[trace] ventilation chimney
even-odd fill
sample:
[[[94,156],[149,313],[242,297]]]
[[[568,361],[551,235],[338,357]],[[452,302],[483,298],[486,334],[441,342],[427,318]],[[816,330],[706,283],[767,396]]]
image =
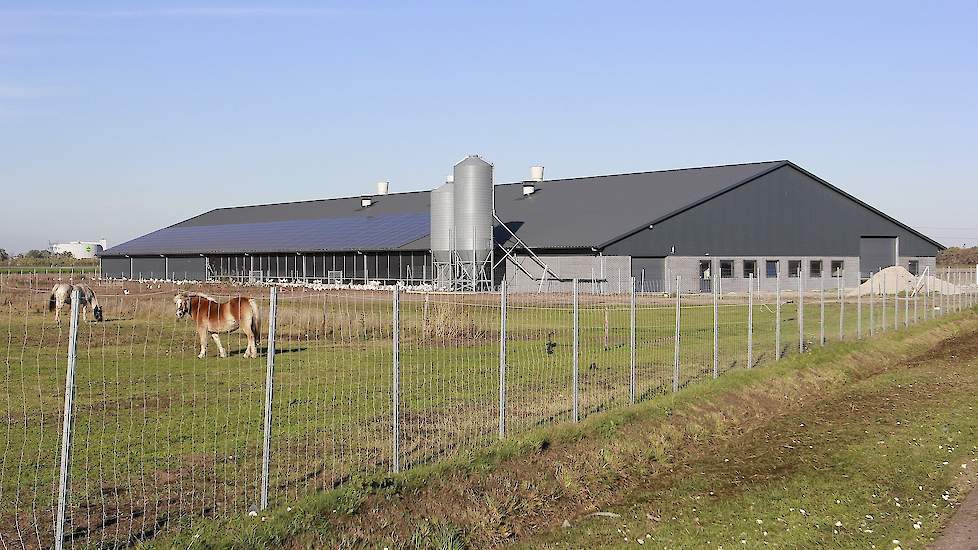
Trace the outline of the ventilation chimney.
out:
[[[362,197],[361,200],[361,208],[367,208],[371,206],[373,201],[371,197]]]
[[[522,192],[523,196],[527,196],[532,195],[535,191],[535,183],[531,181],[527,181],[522,183]]]
[[[536,182],[542,182],[544,179],[544,166],[531,166],[530,170],[530,174],[529,181]]]
[[[376,183],[376,194],[380,196],[387,195],[389,191],[389,181],[381,181]]]

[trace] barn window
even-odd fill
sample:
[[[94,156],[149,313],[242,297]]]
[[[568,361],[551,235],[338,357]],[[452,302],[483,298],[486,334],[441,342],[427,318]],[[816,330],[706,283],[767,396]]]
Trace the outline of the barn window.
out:
[[[844,270],[844,261],[840,260],[835,260],[831,262],[831,267],[832,273],[834,277],[842,277]]]
[[[791,278],[797,278],[801,276],[801,260],[788,260],[788,276]]]
[[[779,260],[766,260],[766,278],[777,278],[779,274]]]
[[[757,277],[756,268],[756,260],[743,260],[743,278]]]
[[[919,269],[919,260],[910,260],[908,266],[908,271],[913,275],[918,275]]]
[[[720,274],[721,278],[732,278],[734,275],[734,264],[733,260],[720,260]]]
[[[822,260],[811,260],[809,267],[809,276],[815,278],[822,277]]]
[[[701,260],[699,263],[699,269],[700,279],[702,280],[711,279],[711,268],[712,262],[709,260]]]

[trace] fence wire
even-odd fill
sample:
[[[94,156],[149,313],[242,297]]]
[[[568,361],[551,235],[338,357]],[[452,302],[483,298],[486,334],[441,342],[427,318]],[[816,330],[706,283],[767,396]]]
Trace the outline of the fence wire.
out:
[[[966,273],[944,273],[944,277],[897,294],[882,288],[843,288],[839,279],[829,277],[806,289],[797,278],[780,278],[775,292],[760,292],[750,279],[747,292],[727,292],[722,278],[707,282],[675,280],[664,293],[636,280],[617,285],[579,284],[550,294],[516,289],[479,293],[278,287],[271,295],[267,287],[89,280],[82,274],[0,275],[3,440],[0,448],[0,548],[111,547],[139,544],[161,533],[190,529],[208,518],[260,511],[265,504],[283,505],[358,477],[393,472],[454,457],[542,426],[575,421],[742,369],[767,364],[832,342],[867,338],[975,306],[976,287]],[[175,296],[196,290],[211,295],[208,311],[239,297],[251,299],[257,312],[257,358],[247,356],[249,341],[243,329],[220,334],[220,344],[204,334],[205,356],[193,320],[179,317]],[[96,323],[90,310],[74,325],[65,311],[57,322],[48,305],[53,284],[84,281],[95,292],[105,318]],[[64,523],[57,522],[66,376],[73,364],[74,371]],[[73,328],[77,337],[77,357],[71,364],[66,353]],[[275,301],[274,353],[269,360],[270,312]],[[59,524],[65,537],[55,541]]]

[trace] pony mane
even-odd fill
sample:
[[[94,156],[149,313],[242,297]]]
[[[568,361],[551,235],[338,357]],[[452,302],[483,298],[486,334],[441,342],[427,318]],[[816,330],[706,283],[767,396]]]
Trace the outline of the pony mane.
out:
[[[188,298],[192,298],[195,297],[200,298],[216,303],[221,303],[217,299],[210,295],[205,293],[199,292],[187,292],[183,294]]]

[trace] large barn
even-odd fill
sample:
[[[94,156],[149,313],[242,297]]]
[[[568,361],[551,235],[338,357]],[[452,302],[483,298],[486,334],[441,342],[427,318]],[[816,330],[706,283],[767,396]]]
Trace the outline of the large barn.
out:
[[[415,284],[483,277],[492,286],[504,278],[518,288],[565,288],[572,279],[617,290],[634,278],[639,289],[671,292],[678,275],[689,292],[707,288],[712,277],[720,276],[723,290],[742,291],[752,275],[759,289],[773,289],[780,274],[781,286],[816,288],[834,276],[851,287],[878,269],[900,264],[915,274],[934,264],[942,245],[787,160],[553,180],[542,179],[542,169],[533,170],[530,181],[492,185],[492,166],[473,155],[457,163],[450,181],[434,191],[389,193],[381,186],[375,194],[343,198],[216,209],[111,248],[101,254],[102,276],[131,279],[224,279],[303,280],[354,284],[371,282]],[[487,234],[485,246],[478,244],[481,233]]]

